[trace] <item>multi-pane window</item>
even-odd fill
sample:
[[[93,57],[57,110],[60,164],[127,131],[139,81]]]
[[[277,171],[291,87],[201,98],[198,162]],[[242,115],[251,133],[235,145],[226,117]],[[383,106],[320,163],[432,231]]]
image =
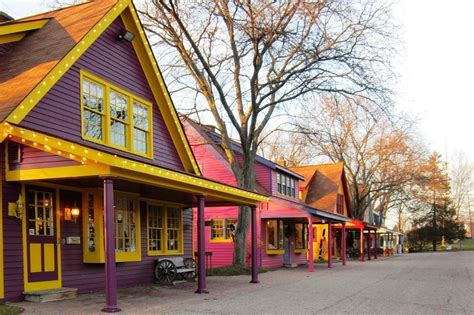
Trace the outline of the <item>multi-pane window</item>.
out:
[[[128,196],[116,196],[115,203],[115,211],[116,243],[116,252],[137,252],[137,233],[136,200]]]
[[[212,220],[211,231],[211,240],[231,240],[234,231],[236,227],[237,220],[228,218],[226,219],[214,219]]]
[[[103,128],[104,129],[103,123],[105,115],[104,108],[104,93],[105,89],[103,85],[85,78],[82,81],[82,91],[83,113],[83,126],[84,136],[100,141],[104,140]]]
[[[95,252],[96,245],[95,242],[95,234],[94,213],[94,195],[92,194],[87,194],[87,211],[86,215],[87,225],[87,241],[88,251],[91,253]]]
[[[162,206],[150,204],[147,209],[148,231],[148,254],[151,255],[161,254],[178,253],[182,252],[183,247],[182,244],[182,235],[183,231],[182,220],[182,209],[178,208]]]
[[[163,231],[164,225],[163,218],[163,214],[160,207],[153,205],[149,205],[148,208],[148,251],[153,252],[161,252],[163,248],[162,244],[163,238]]]
[[[126,96],[119,93],[113,90],[110,90],[109,96],[110,108],[110,140],[111,144],[123,147],[125,147],[127,142],[128,120],[128,99]]]
[[[308,225],[305,223],[295,223],[295,249],[305,249],[307,248],[308,236]]]
[[[151,104],[91,74],[81,71],[82,103],[82,134],[85,139],[150,157],[152,153],[151,119]]]
[[[284,221],[275,219],[276,220],[268,220],[267,223],[267,250],[283,250],[283,235],[284,237],[283,230],[283,222]]]
[[[28,231],[29,235],[44,236],[54,236],[53,196],[52,193],[32,190],[29,189],[27,198],[28,204],[27,203],[28,211]]]
[[[149,129],[149,108],[141,103],[135,102],[133,104],[133,145],[134,151],[146,154],[148,153],[148,142],[150,130]]]
[[[337,194],[336,210],[338,214],[343,214],[343,205],[344,199],[342,194]]]
[[[277,187],[278,193],[291,197],[295,197],[296,193],[295,192],[295,180],[293,177],[287,176],[281,173],[277,173]]]

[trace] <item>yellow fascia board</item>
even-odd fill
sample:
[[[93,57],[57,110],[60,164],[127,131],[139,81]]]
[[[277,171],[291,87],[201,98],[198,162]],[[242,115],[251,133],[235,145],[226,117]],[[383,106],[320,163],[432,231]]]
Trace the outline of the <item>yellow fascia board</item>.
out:
[[[110,167],[96,163],[92,165],[65,166],[63,167],[53,167],[33,169],[15,170],[11,171],[7,170],[6,173],[6,181],[25,181],[36,180],[55,179],[81,177],[93,176],[106,175],[110,173]]]
[[[16,126],[4,122],[3,129],[3,135],[21,142],[52,153],[64,156],[68,156],[69,159],[81,162],[85,165],[96,163],[100,163],[118,169],[112,169],[110,174],[114,174],[139,182],[148,177],[147,183],[176,189],[181,191],[185,190],[196,194],[200,193],[206,195],[218,196],[230,201],[248,204],[256,204],[259,202],[268,202],[269,198],[259,194],[212,181],[195,175],[190,175],[144,163],[120,157],[68,141]]]
[[[187,172],[193,172],[198,175],[202,175],[190,147],[168,91],[151,49],[149,43],[133,5],[129,4],[129,10],[124,10],[121,16],[126,28],[137,36],[141,40],[133,40],[132,44],[137,55],[143,70],[148,81],[156,102],[160,107],[163,118],[171,136],[181,160]]]
[[[0,44],[2,44],[14,42],[20,41],[25,35],[26,37],[27,32],[19,32],[21,33],[8,34],[4,35],[0,35]]]
[[[46,19],[42,19],[31,21],[18,22],[14,23],[9,23],[4,25],[0,25],[0,36],[30,31],[42,28],[49,20],[47,17]]]
[[[53,68],[36,86],[8,116],[5,121],[15,124],[19,124],[43,97],[71,67],[94,42],[107,28],[121,13],[126,7],[130,5],[130,0],[118,0],[115,6],[90,30],[86,34]]]

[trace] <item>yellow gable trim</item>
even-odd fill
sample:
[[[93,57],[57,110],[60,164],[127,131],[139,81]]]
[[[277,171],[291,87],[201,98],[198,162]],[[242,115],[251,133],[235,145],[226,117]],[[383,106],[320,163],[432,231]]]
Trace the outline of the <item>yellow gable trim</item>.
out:
[[[124,11],[121,16],[124,22],[126,29],[137,35],[140,39],[139,41],[135,40],[132,43],[146,77],[148,81],[153,94],[158,105],[176,148],[186,171],[201,175],[198,165],[188,143],[183,129],[167,89],[165,83],[151,49],[137,14],[132,4],[129,9]]]
[[[115,6],[84,36],[82,40],[75,45],[57,64],[25,98],[7,117],[6,121],[16,124],[20,123],[26,116],[43,97],[57,82],[92,44],[120,14],[129,4],[131,0],[119,0]]]
[[[23,22],[9,23],[4,25],[0,25],[0,36],[3,35],[7,35],[17,33],[30,31],[42,28],[49,20],[50,19],[39,19],[41,20],[27,21]]]
[[[166,185],[168,187],[183,191],[183,190],[199,194],[218,196],[231,201],[248,204],[256,204],[259,202],[268,202],[268,198],[259,194],[212,181],[195,175],[189,175],[148,164],[124,158],[67,141],[6,123],[2,126],[4,136],[6,135],[13,140],[35,147],[42,150],[67,157],[69,159],[77,161],[84,165],[93,165],[97,163],[101,163],[107,166],[116,167],[110,173],[137,181],[147,178],[147,183],[158,185]],[[141,173],[140,177],[135,173]],[[107,175],[102,172],[101,175]]]
[[[22,32],[18,33],[4,35],[0,35],[0,44],[2,44],[14,42],[20,41],[27,33],[28,32]]]

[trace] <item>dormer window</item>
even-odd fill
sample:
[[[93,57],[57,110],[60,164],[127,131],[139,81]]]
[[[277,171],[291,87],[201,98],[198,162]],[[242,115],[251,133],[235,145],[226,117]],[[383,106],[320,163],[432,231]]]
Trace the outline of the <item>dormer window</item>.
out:
[[[294,198],[296,194],[295,191],[295,179],[281,173],[277,173],[277,187],[278,193],[287,196],[292,197]]]
[[[126,91],[103,80],[89,73],[81,70],[81,93],[82,115],[82,134],[84,139],[147,157],[152,158],[151,104]]]

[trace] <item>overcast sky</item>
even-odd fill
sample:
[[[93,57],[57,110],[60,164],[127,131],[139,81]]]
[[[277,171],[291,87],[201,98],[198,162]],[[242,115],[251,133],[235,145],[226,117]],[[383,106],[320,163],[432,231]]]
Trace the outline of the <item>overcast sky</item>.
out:
[[[474,11],[474,1],[466,0],[400,0],[396,4],[395,15],[403,26],[401,36],[404,46],[401,52],[401,61],[398,65],[398,72],[400,73],[397,103],[403,110],[408,111],[419,118],[419,130],[431,148],[442,154],[448,154],[448,160],[455,152],[464,151],[474,162],[474,146],[471,138],[474,134],[473,107],[473,98],[470,93],[474,90],[473,84],[474,64],[474,41],[472,19],[471,15]],[[0,0],[0,9],[17,18],[47,10],[54,0]]]

